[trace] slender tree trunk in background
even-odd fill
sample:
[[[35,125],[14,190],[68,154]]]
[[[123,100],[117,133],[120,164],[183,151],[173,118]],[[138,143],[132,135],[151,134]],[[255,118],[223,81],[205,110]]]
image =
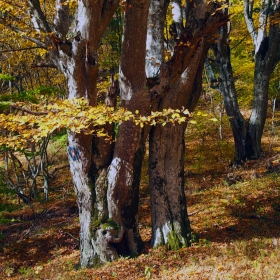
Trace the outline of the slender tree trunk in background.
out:
[[[226,26],[220,28],[220,37],[214,50],[216,57],[216,63],[219,69],[219,73],[220,89],[223,95],[226,111],[232,128],[236,153],[234,163],[240,163],[248,159],[258,159],[261,155],[261,141],[267,113],[269,82],[270,76],[279,60],[279,41],[280,37],[279,32],[279,23],[274,22],[270,24],[268,18],[272,19],[275,12],[279,7],[279,3],[270,5],[267,1],[263,1],[259,18],[259,26],[256,28],[252,19],[254,2],[249,2],[248,0],[244,0],[244,15],[247,26],[253,41],[255,52],[254,93],[254,98],[250,120],[246,123],[239,109],[230,60],[230,51],[227,40],[229,31]],[[226,8],[225,13],[228,12]]]
[[[219,75],[219,81],[220,83],[219,88],[223,96],[226,111],[232,129],[235,146],[235,157],[234,162],[238,164],[246,160],[245,142],[246,134],[246,123],[239,109],[233,75],[230,58],[230,50],[228,44],[228,33],[227,26],[220,27],[220,36],[218,39],[218,44],[214,48],[216,59],[216,63],[218,67]]]

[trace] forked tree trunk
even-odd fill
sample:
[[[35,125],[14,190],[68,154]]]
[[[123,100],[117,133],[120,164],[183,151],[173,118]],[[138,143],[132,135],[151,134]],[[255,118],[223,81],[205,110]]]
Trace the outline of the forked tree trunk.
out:
[[[135,255],[140,252],[142,244],[138,228],[138,221],[137,216],[138,212],[139,190],[140,178],[142,161],[144,153],[144,141],[142,128],[130,120],[119,125],[117,140],[115,145],[113,159],[108,170],[107,181],[107,190],[106,205],[102,208],[107,209],[107,219],[103,219],[96,226],[94,232],[93,244],[99,255],[102,256],[102,261],[109,261],[114,259],[119,255]],[[145,87],[145,49],[147,30],[147,22],[149,3],[145,0],[133,0],[128,2],[132,8],[127,7],[125,14],[123,41],[120,70],[120,93],[123,106],[133,112],[138,109],[140,114],[144,115],[150,112],[149,96]]]
[[[217,45],[214,49],[219,70],[220,89],[224,97],[225,108],[230,122],[233,133],[236,153],[234,162],[239,163],[248,159],[258,159],[261,155],[261,140],[265,123],[267,111],[269,82],[270,76],[279,60],[279,41],[280,37],[279,30],[279,24],[269,23],[269,17],[272,19],[277,8],[279,9],[279,3],[274,3],[270,6],[266,1],[262,1],[261,10],[259,20],[259,27],[254,27],[254,22],[252,16],[254,11],[253,6],[254,2],[249,2],[248,0],[244,0],[244,14],[247,26],[253,41],[255,52],[254,92],[254,98],[250,120],[246,123],[239,109],[230,60],[230,51],[227,40],[229,31],[226,26],[220,28],[220,37]],[[224,13],[228,13],[227,8]]]
[[[114,13],[118,6],[118,1],[114,0],[109,3],[100,1],[78,1],[77,6],[77,11],[71,27],[70,25],[68,5],[62,5],[66,0],[56,0],[56,6],[57,12],[54,20],[56,31],[55,36],[50,35],[50,44],[52,44],[51,58],[68,80],[69,99],[83,97],[88,100],[90,105],[96,106],[97,102],[97,92],[96,88],[98,69],[98,59],[97,50],[99,42]],[[68,134],[68,149],[70,168],[77,197],[77,201],[79,209],[80,231],[80,263],[82,267],[91,266],[96,263],[111,260],[117,257],[116,250],[109,245],[110,240],[106,240],[105,245],[97,242],[96,230],[100,225],[105,223],[109,218],[107,200],[107,169],[111,162],[113,153],[113,144],[97,138],[91,135],[78,134],[70,132]],[[107,129],[109,134],[113,135],[113,125],[107,125]],[[41,17],[35,19],[43,25],[45,21]],[[30,0],[36,8],[38,5],[36,0]],[[72,38],[65,41],[64,37]],[[104,250],[104,246],[107,246],[107,250]],[[66,37],[67,33],[72,35]],[[34,12],[34,14],[43,14]]]
[[[280,55],[279,56],[280,46],[280,26],[275,17],[279,12],[280,6],[279,1],[273,2],[262,0],[261,3],[259,15],[259,23],[258,27],[254,26],[253,14],[254,10],[254,3],[247,0],[244,0],[244,15],[247,27],[253,40],[255,54],[254,89],[254,96],[252,112],[249,120],[245,146],[246,148],[246,157],[249,159],[257,159],[261,157],[261,140],[266,119],[268,102],[268,98],[269,82],[271,74],[274,70],[276,65],[279,61]]]
[[[145,136],[142,129],[131,122],[125,122],[120,125],[114,152],[112,145],[89,135],[79,134],[69,132],[68,139],[69,144],[68,149],[70,167],[77,196],[81,226],[80,236],[81,254],[81,266],[89,266],[99,261],[104,262],[113,260],[120,255],[130,255],[137,254],[141,246],[137,220],[138,205],[139,177],[144,149]],[[216,4],[202,4],[198,1],[199,9],[195,9],[195,5],[190,1],[186,10],[193,9],[191,14],[194,18],[194,25],[187,28],[175,47],[173,59],[163,64],[162,70],[155,80],[149,85],[150,93],[146,87],[145,60],[148,9],[150,1],[144,0],[126,0],[122,53],[120,71],[120,92],[123,106],[134,113],[137,109],[143,117],[151,112],[151,99],[155,103],[166,94],[188,66],[192,57],[201,41],[216,28],[223,24],[224,20],[216,9]],[[117,0],[101,1],[77,0],[77,11],[71,24],[68,4],[66,0],[56,0],[56,12],[54,24],[48,24],[47,20],[40,7],[40,0],[28,0],[30,15],[36,29],[50,35],[46,37],[46,44],[38,41],[40,45],[50,50],[50,56],[52,60],[68,79],[69,99],[82,97],[86,98],[92,106],[96,106],[96,85],[98,69],[98,61],[97,48],[103,34],[119,3]],[[177,213],[173,213],[173,227],[177,227],[176,218],[181,225],[180,233],[176,238],[182,242],[180,235],[184,238],[189,226],[186,217],[184,197],[182,193],[182,175],[176,179],[176,197],[170,197],[170,205],[179,202],[181,207],[176,208],[184,214],[177,218]],[[172,174],[182,170],[181,161],[177,164],[170,158]],[[183,140],[175,137],[179,149],[178,156],[182,157]],[[159,6],[165,5],[170,1],[159,0]],[[179,127],[176,131],[182,137],[183,128]],[[218,17],[212,16],[211,12],[216,12]],[[205,10],[205,16],[201,13],[201,9]],[[161,56],[165,53],[161,50]],[[108,129],[113,130],[109,125]]]

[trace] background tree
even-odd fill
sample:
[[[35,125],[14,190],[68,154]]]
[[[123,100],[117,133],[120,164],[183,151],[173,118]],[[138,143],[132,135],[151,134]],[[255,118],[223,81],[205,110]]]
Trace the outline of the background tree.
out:
[[[249,120],[248,129],[246,137],[246,152],[247,158],[253,158],[258,159],[261,155],[261,139],[266,118],[267,112],[269,83],[270,77],[280,58],[280,25],[278,17],[280,10],[280,6],[279,2],[261,1],[258,7],[259,9],[259,23],[256,25],[253,17],[255,9],[254,8],[254,1],[244,0],[244,15],[247,27],[252,39],[254,46],[254,58],[255,62],[254,81],[254,96],[252,112]]]
[[[217,44],[213,44],[212,48],[213,48],[215,56],[215,61],[218,68],[219,77],[218,79],[219,85],[219,89],[223,95],[225,107],[226,112],[232,129],[235,146],[235,157],[234,162],[238,164],[245,160],[247,155],[245,145],[247,128],[246,123],[239,109],[237,97],[237,93],[235,85],[234,75],[231,63],[231,55],[229,43],[229,37],[231,26],[230,24],[220,27],[219,31],[219,35],[217,42]],[[228,15],[228,8],[224,8],[224,13]],[[214,79],[212,82],[214,86],[216,79],[213,73]],[[211,69],[211,65],[208,64],[207,67]]]
[[[267,113],[268,102],[269,84],[270,77],[279,60],[279,22],[277,19],[279,11],[279,4],[262,1],[257,8],[254,9],[254,1],[244,1],[244,14],[245,20],[249,33],[253,39],[254,49],[254,89],[252,109],[251,115],[247,123],[245,121],[239,109],[233,71],[231,65],[229,39],[230,26],[224,26],[220,28],[220,36],[217,44],[214,48],[219,74],[220,89],[224,97],[225,108],[232,128],[236,151],[235,162],[239,163],[248,159],[258,159],[261,155],[261,140]],[[252,16],[259,13],[259,23],[257,24]],[[228,13],[227,8],[223,12]]]

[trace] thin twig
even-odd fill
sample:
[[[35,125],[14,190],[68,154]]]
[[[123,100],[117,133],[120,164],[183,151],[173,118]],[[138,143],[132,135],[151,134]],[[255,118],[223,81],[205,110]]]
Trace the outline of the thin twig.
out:
[[[50,114],[48,113],[50,112],[37,112],[33,111],[20,107],[15,104],[11,104],[11,107],[15,109],[21,110],[23,112],[29,113],[29,114],[37,116],[46,115]]]
[[[67,232],[65,232],[63,231],[62,233],[66,234],[73,238],[75,240],[79,241],[79,238],[74,237],[74,236]]]
[[[43,68],[44,67],[57,69],[57,66],[55,64],[47,63],[39,63],[37,64],[31,64],[32,69],[33,68],[38,67],[39,69],[39,67]]]
[[[56,175],[57,171],[58,171],[65,168],[69,168],[71,166],[68,164],[66,165],[62,165],[64,166],[54,168],[54,169],[50,175],[54,177]]]
[[[34,49],[40,49],[38,48],[42,49],[46,49],[45,48],[39,47],[28,47],[24,48],[12,49],[0,50],[0,54],[2,53],[11,52],[24,51]]]
[[[188,214],[188,216],[192,216],[196,214],[205,210],[206,209],[202,209],[198,210]]]

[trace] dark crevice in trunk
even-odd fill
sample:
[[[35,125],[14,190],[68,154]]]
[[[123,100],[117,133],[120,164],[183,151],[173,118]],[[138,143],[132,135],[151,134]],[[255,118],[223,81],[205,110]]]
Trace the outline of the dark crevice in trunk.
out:
[[[132,186],[130,190],[129,198],[123,207],[122,212],[122,216],[124,223],[124,235],[122,241],[116,245],[117,250],[119,255],[124,256],[134,256],[140,253],[143,248],[143,243],[141,237],[139,233],[138,225],[138,221],[137,216],[138,218],[139,196],[139,189],[140,185],[142,164],[145,153],[145,138],[142,132],[140,147],[136,152],[134,157],[133,172],[134,176],[133,177]],[[130,244],[137,244],[137,248],[131,248]]]

